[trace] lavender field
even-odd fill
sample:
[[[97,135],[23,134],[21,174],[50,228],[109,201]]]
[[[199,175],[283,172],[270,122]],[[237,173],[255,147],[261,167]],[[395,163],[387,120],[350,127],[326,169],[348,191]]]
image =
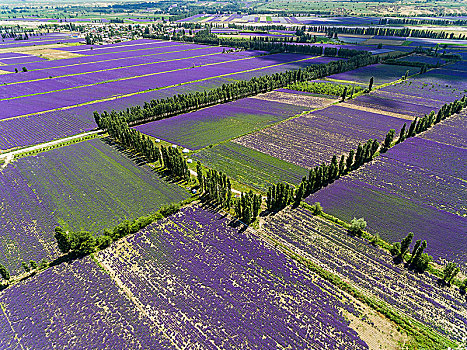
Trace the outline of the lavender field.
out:
[[[26,63],[27,71],[20,74],[4,74],[1,79],[0,94],[0,105],[4,112],[0,118],[0,129],[9,130],[1,142],[1,148],[6,149],[30,144],[31,138],[20,126],[23,122],[11,118],[28,118],[30,128],[42,129],[41,114],[47,113],[47,128],[41,136],[41,140],[50,141],[63,131],[71,134],[90,130],[95,127],[92,112],[96,110],[124,109],[136,103],[180,93],[179,87],[184,85],[184,89],[190,85],[197,91],[219,86],[227,79],[246,79],[238,73],[245,72],[250,77],[320,63],[320,60],[310,56],[297,54],[277,54],[263,56],[264,52],[248,51],[223,53],[225,48],[165,41],[137,40],[139,41],[100,46],[92,48],[84,46],[69,47],[66,52],[79,54],[79,57]],[[5,64],[2,69],[12,72],[18,68],[17,64]],[[131,102],[122,101],[120,105],[116,100],[130,98]],[[35,114],[39,118],[36,125]],[[76,126],[71,122],[76,118]],[[67,111],[65,116],[60,109]]]
[[[462,112],[447,119],[420,135],[421,138],[434,141],[445,144],[464,149],[467,149],[467,111],[462,111]]]
[[[77,261],[51,268],[29,280],[0,293],[2,305],[0,309],[0,349],[62,349],[66,348],[121,349],[173,349],[163,332],[155,328],[142,309],[137,307],[110,277],[105,273],[88,257]]]
[[[400,79],[408,70],[410,75],[417,73],[420,69],[416,67],[379,64],[376,64],[356,69],[348,72],[332,75],[327,78],[332,79],[368,84],[371,77],[374,77],[374,85],[377,86]]]
[[[0,198],[0,215],[4,224],[0,229],[2,238],[0,252],[2,262],[5,262],[12,273],[20,272],[22,260],[39,260],[43,258],[55,258],[57,254],[53,232],[54,227],[59,225],[74,230],[85,230],[98,233],[107,228],[111,228],[126,219],[133,219],[158,210],[162,205],[188,198],[188,193],[179,186],[166,182],[148,168],[138,166],[131,160],[99,139],[95,139],[64,147],[20,159],[11,164],[0,173],[0,178],[5,189]]]
[[[5,0],[0,15],[0,350],[100,349],[133,350],[430,350],[463,349],[467,344],[467,69],[466,17],[456,2],[445,4],[404,4],[394,17],[394,4],[349,2],[322,3],[306,1],[226,2],[112,2],[107,4],[62,0],[57,4],[27,5]]]
[[[421,138],[415,137],[391,149],[380,158],[312,195],[306,199],[308,203],[320,202],[327,212],[348,221],[355,217],[365,217],[369,231],[380,233],[382,237],[390,242],[398,241],[412,231],[417,239],[425,239],[429,242],[427,250],[438,262],[444,259],[456,261],[466,269],[467,259],[465,248],[467,244],[467,220],[466,216],[467,200],[465,194],[467,190],[466,184],[467,174],[465,166],[467,159],[465,149]],[[439,128],[437,132],[442,132],[444,128]]]
[[[380,114],[335,105],[302,116],[239,138],[233,141],[239,144],[306,168],[310,168],[323,162],[329,162],[333,156],[344,154],[357,147],[358,143],[364,143],[369,139],[377,138],[380,142],[391,128],[399,130],[407,120]]]
[[[401,266],[393,263],[389,253],[357,237],[350,237],[344,228],[312,215],[309,211],[299,208],[294,210],[288,210],[268,218],[264,227],[266,231],[275,237],[295,247],[309,258],[351,282],[371,295],[376,296],[428,326],[432,327],[454,339],[461,341],[467,331],[467,316],[464,311],[467,305],[467,299],[457,290],[444,288],[437,284],[436,277],[426,274],[418,274],[408,271]]]
[[[197,344],[201,347],[230,349],[239,347],[259,349],[278,347],[300,349],[318,348],[325,349],[364,349],[369,348],[348,325],[342,313],[360,315],[351,300],[324,281],[301,268],[280,253],[240,227],[232,226],[230,221],[218,213],[211,212],[195,206],[186,208],[162,222],[150,226],[111,248],[98,254],[97,259],[104,268],[124,285],[133,296],[135,302],[144,305],[148,316],[157,328],[167,330],[166,335],[176,348],[184,344]]]
[[[135,129],[143,133],[193,150],[197,150],[244,134],[283,120],[305,111],[307,107],[271,101],[266,101],[254,98],[247,98],[202,109],[189,113],[178,115],[174,117],[148,123],[135,127]]]
[[[405,99],[401,98],[393,98],[393,94],[377,91],[374,93],[360,96],[346,103],[357,109],[360,107],[373,109],[379,111],[383,114],[386,112],[399,114],[410,120],[412,117],[420,117],[431,112],[431,111],[438,110],[444,103],[440,102],[436,103],[426,99],[418,99],[418,100],[408,96]]]

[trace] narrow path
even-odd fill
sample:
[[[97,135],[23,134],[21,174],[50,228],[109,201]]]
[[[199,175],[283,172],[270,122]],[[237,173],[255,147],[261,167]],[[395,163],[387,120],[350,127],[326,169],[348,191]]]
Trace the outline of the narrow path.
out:
[[[4,163],[1,165],[0,170],[2,170],[13,160],[14,156],[14,154],[12,153],[10,153],[5,156],[7,157],[1,157],[4,158]]]
[[[24,153],[49,147],[55,145],[63,143],[76,139],[99,133],[101,130],[92,131],[64,138],[36,145],[0,154],[0,159],[5,159],[5,161],[1,168],[3,170],[8,164],[8,163],[12,161],[15,155]]]

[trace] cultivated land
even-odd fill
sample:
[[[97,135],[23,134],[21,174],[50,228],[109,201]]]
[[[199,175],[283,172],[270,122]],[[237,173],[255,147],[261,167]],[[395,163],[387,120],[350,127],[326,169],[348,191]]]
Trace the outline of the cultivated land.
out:
[[[226,48],[164,41],[140,40],[131,42],[108,45],[104,47],[80,46],[67,48],[65,52],[78,53],[80,57],[53,61],[36,58],[37,62],[10,63],[2,66],[1,70],[13,72],[25,65],[27,71],[16,74],[6,74],[2,76],[0,90],[0,107],[4,109],[0,122],[0,129],[4,131],[0,144],[0,148],[7,149],[24,146],[39,142],[46,142],[63,136],[67,136],[94,129],[93,111],[119,110],[157,98],[169,97],[187,91],[203,91],[226,83],[226,79],[245,79],[241,72],[248,72],[248,78],[259,75],[282,71],[321,63],[318,58],[297,54],[278,54],[264,56],[264,52],[248,51],[225,53]]]
[[[59,253],[54,244],[53,230],[57,225],[74,230],[88,230],[101,232],[106,228],[111,228],[126,219],[133,219],[158,210],[162,205],[187,198],[188,194],[184,189],[163,180],[149,168],[136,165],[133,161],[102,140],[96,139],[59,148],[36,155],[19,159],[8,165],[0,174],[3,189],[0,213],[2,220],[1,233],[2,239],[0,253],[12,272],[19,272],[22,260],[55,259]]]
[[[393,11],[392,5],[377,3],[300,3],[301,10],[287,14],[298,2],[247,3],[250,15],[240,14],[245,4],[210,3],[219,14],[204,14],[203,1],[172,7],[165,3],[133,3],[91,8],[84,4],[73,7],[26,5],[22,14],[28,27],[12,26],[17,10],[2,6],[0,33],[0,232],[0,349],[149,349],[453,349],[466,347],[467,321],[466,190],[466,75],[465,16],[446,17],[458,10],[458,4],[407,4],[400,10],[411,17],[383,18],[379,14]],[[258,13],[265,5],[283,12]],[[416,18],[415,14],[429,13],[438,17]],[[372,17],[351,17],[349,13],[366,13]],[[328,17],[310,16],[316,9]]]

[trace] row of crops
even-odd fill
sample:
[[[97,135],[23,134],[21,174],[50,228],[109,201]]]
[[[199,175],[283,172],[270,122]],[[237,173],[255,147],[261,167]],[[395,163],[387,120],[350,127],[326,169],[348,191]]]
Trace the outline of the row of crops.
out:
[[[138,167],[134,161],[100,139],[95,139],[59,148],[33,156],[22,158],[9,165],[0,174],[0,180],[3,188],[0,209],[1,226],[0,259],[14,275],[22,271],[21,261],[53,259],[59,255],[53,235],[54,228],[59,225],[72,230],[85,230],[99,233],[108,228],[112,228],[125,219],[133,219],[158,210],[162,205],[181,201],[189,196],[183,188],[165,181],[147,167]]]
[[[0,121],[0,130],[7,130],[0,141],[0,149],[7,149],[56,139],[58,134],[68,136],[96,128],[92,112],[115,109],[120,110],[154,99],[168,97],[188,91],[203,91],[221,85],[229,80],[245,79],[244,73],[250,77],[293,69],[335,60],[334,58],[319,58],[298,54],[283,54],[266,55],[260,51],[225,52],[226,48],[156,40],[137,40],[124,43],[94,47],[82,45],[56,49],[76,56],[57,60],[43,60],[39,58],[24,65],[26,71],[15,74],[4,74],[1,79],[0,94],[0,106],[3,111]],[[13,72],[19,67],[15,62],[3,64],[1,70]],[[38,127],[42,132],[36,141],[30,133]],[[24,124],[29,125],[25,131]],[[45,122],[47,127],[41,128]]]
[[[6,348],[18,341],[24,347],[37,349],[82,346],[97,348],[112,346],[118,348],[128,346],[132,348],[180,348],[187,344],[197,344],[200,348],[217,349],[249,348],[256,349],[274,348],[315,349],[368,349],[367,345],[349,325],[342,312],[361,317],[363,311],[356,307],[354,302],[327,282],[297,266],[285,256],[242,229],[231,225],[230,220],[217,213],[197,207],[189,207],[160,223],[152,225],[97,255],[96,259],[107,273],[102,271],[88,259],[77,260],[70,265],[64,264],[46,271],[29,283],[15,286],[2,293],[1,329],[9,332],[0,338],[0,346]],[[18,340],[11,338],[13,330]],[[73,285],[73,290],[64,286]]]

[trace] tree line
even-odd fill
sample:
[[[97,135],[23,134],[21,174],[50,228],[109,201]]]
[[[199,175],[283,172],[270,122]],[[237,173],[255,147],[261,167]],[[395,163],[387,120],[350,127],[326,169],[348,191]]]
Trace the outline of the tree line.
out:
[[[292,84],[288,88],[294,90],[307,92],[326,95],[335,96],[340,96],[344,99],[350,97],[351,99],[353,95],[363,90],[361,86],[357,85],[353,85],[337,84],[329,82],[320,82],[306,81]]]
[[[313,28],[313,31],[320,32],[325,32],[330,37],[332,37],[336,34],[351,34],[362,35],[385,36],[408,37],[426,38],[445,39],[465,39],[465,34],[460,34],[456,37],[454,33],[450,33],[443,31],[439,31],[405,28],[392,28],[370,27],[334,27],[318,26]]]
[[[214,201],[218,205],[223,208],[230,209],[232,202],[232,192],[230,179],[224,173],[211,169],[209,169],[205,175],[203,171],[200,163],[197,161],[197,177],[199,185],[199,192],[205,199]]]
[[[211,201],[222,208],[229,210],[233,208],[236,217],[246,224],[249,224],[255,221],[260,211],[262,202],[261,195],[252,193],[251,189],[248,193],[241,193],[239,198],[233,198],[232,195],[231,181],[224,173],[211,169],[209,169],[205,174],[200,163],[197,161],[197,177],[199,185],[199,191],[202,199]]]
[[[463,26],[467,25],[467,20],[459,19],[442,19],[444,18],[437,19],[435,18],[431,19],[423,18],[425,19],[403,18],[381,18],[379,21],[379,25],[390,25],[394,24],[399,25],[419,25],[423,24],[438,25],[444,26],[448,25],[452,25]]]
[[[113,110],[110,114],[101,116],[98,112],[94,112],[95,119],[100,128],[108,132],[110,137],[120,143],[127,148],[131,148],[146,158],[150,162],[159,162],[161,167],[163,167],[170,172],[172,176],[185,181],[190,180],[190,175],[187,162],[183,155],[178,148],[161,146],[161,147],[156,146],[154,142],[147,136],[129,127],[126,121]]]
[[[208,91],[187,93],[161,99],[155,99],[145,102],[143,106],[134,106],[118,112],[113,111],[110,113],[106,111],[99,113],[94,111],[94,119],[99,127],[103,129],[102,120],[105,120],[118,118],[126,122],[130,125],[134,125],[166,118],[201,108],[221,103],[225,103],[246,97],[268,92],[278,88],[282,88],[295,83],[322,78],[326,76],[347,71],[378,62],[378,57],[367,54],[362,55],[345,60],[333,61],[326,64],[313,65],[300,69],[266,75],[223,85]]]
[[[213,45],[239,48],[247,50],[255,50],[272,52],[276,53],[280,52],[289,53],[294,53],[320,55],[327,55],[334,57],[349,58],[364,55],[372,55],[366,51],[342,48],[334,50],[326,51],[327,47],[312,45],[301,45],[285,42],[284,38],[255,37],[251,40],[246,40],[235,38],[223,38],[211,33],[208,27],[192,36],[177,35],[173,37],[168,33],[162,34],[144,34],[143,37],[151,39],[178,40],[176,41],[191,42],[201,44]]]
[[[412,232],[409,232],[407,236],[400,242],[393,243],[391,250],[392,255],[399,260],[404,261],[407,254],[411,254],[407,262],[408,266],[415,269],[420,272],[424,272],[428,268],[429,264],[434,258],[423,251],[427,248],[427,243],[425,240],[421,241],[420,239],[417,240],[411,253],[409,248],[412,243],[414,235]]]

